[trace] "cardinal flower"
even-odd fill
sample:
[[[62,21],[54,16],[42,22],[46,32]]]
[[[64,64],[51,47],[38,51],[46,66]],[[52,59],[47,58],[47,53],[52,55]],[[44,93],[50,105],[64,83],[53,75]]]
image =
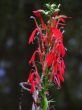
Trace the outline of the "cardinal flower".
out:
[[[35,28],[32,33],[29,39],[29,43],[28,41],[29,45],[31,43],[33,43],[36,33],[40,31],[39,30],[38,28]]]
[[[41,10],[36,10],[38,11],[33,11],[34,14],[37,18],[38,16],[41,22],[42,29],[46,29],[46,24],[45,24],[41,14]]]
[[[36,52],[38,51],[35,51],[32,56],[30,60],[29,59],[29,64],[33,64],[35,60]]]
[[[62,57],[66,56],[65,55],[65,48],[62,42],[60,42],[57,49],[58,49],[58,53],[61,54]]]
[[[55,54],[51,53],[48,53],[46,57],[46,62],[48,67],[52,64],[53,60],[55,62],[56,61],[56,57]]]
[[[61,5],[56,6],[55,4],[49,5],[51,4],[46,4],[46,10],[39,10],[33,11],[33,13],[35,17],[31,16],[32,19],[34,20],[36,28],[33,31],[30,37],[28,42],[29,44],[34,42],[35,38],[37,38],[37,48],[34,52],[30,60],[29,59],[29,64],[33,65],[32,66],[32,68],[28,78],[27,82],[30,86],[30,92],[32,93],[32,97],[37,90],[38,92],[38,99],[40,100],[39,105],[41,105],[41,110],[42,110],[45,108],[42,106],[45,105],[46,109],[44,110],[50,109],[48,108],[48,104],[47,102],[48,98],[47,99],[46,94],[53,84],[53,83],[60,87],[62,82],[64,82],[64,76],[65,66],[63,58],[64,58],[66,52],[65,49],[63,42],[64,35],[62,34],[64,33],[63,30],[67,16],[61,15],[59,13],[59,6]],[[43,102],[45,98],[46,100],[44,105]],[[46,17],[45,22],[44,19],[45,16]],[[38,18],[39,22],[38,24],[37,20]],[[44,18],[43,15],[43,13],[44,14]],[[38,101],[39,100],[35,101],[38,102]],[[36,105],[37,107],[37,104]],[[47,103],[47,105],[46,104]]]
[[[62,35],[62,34],[60,30],[56,28],[52,28],[52,32],[55,38],[59,38],[60,37],[61,39]]]
[[[50,53],[48,53],[46,57],[46,62],[48,66],[48,67],[52,64],[53,58],[52,54]]]
[[[39,74],[35,71],[31,72],[33,71],[31,71],[28,78],[28,81],[27,81],[31,87],[30,90],[30,91],[32,94],[35,90],[36,92],[37,87],[38,88],[40,84],[40,78]]]

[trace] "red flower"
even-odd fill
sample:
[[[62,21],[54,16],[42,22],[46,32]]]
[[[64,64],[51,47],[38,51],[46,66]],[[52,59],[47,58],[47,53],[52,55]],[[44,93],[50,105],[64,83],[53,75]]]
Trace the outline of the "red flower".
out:
[[[39,46],[38,49],[35,51],[34,52],[30,60],[29,59],[29,64],[34,64],[34,62],[36,58],[36,53],[37,53],[40,59],[40,62],[42,62],[42,54]]]
[[[57,82],[59,87],[60,87],[60,83],[61,81],[64,82],[64,79],[62,75],[60,74],[58,74],[57,77]]]
[[[32,56],[30,60],[29,59],[29,64],[33,64],[35,60],[36,52],[38,51],[35,51]]]
[[[36,10],[38,11],[33,11],[34,14],[37,18],[38,16],[41,22],[42,29],[46,29],[46,25],[43,20],[41,13],[41,10]]]
[[[38,28],[35,28],[32,33],[29,39],[29,43],[28,41],[29,45],[31,43],[33,43],[34,39],[34,38],[36,34],[39,30]]]
[[[65,18],[67,18],[67,17],[63,15],[59,15],[59,13],[58,12],[53,14],[50,19],[46,22],[46,25],[45,23],[42,16],[41,10],[36,10],[38,11],[33,11],[33,14],[37,17],[39,18],[40,22],[40,24],[38,24],[34,16],[30,17],[33,18],[35,22],[35,24],[37,28],[34,29],[29,39],[29,40],[28,44],[33,43],[33,42],[36,36],[38,37],[38,47],[34,52],[29,62],[34,67],[34,71],[30,73],[28,80],[28,82],[31,86],[30,91],[31,93],[35,93],[33,92],[37,90],[36,89],[43,88],[42,82],[43,83],[45,83],[40,81],[43,81],[44,77],[48,77],[49,78],[48,81],[50,81],[51,84],[54,80],[55,85],[56,83],[60,88],[60,83],[63,82],[64,82],[64,78],[63,78],[65,66],[63,59],[63,58],[65,55],[65,48],[63,42],[63,32],[61,32],[61,26],[65,25]],[[41,65],[41,69],[42,75],[41,73],[39,77],[38,70],[38,66],[37,64],[38,60],[36,63],[34,62],[38,59],[40,64]],[[45,75],[47,68],[49,68],[48,70],[48,74]],[[39,58],[39,60],[37,57],[38,54]],[[47,20],[46,18],[45,22]],[[42,86],[41,88],[39,87]],[[40,34],[37,34],[38,33]]]
[[[65,19],[68,18],[67,16],[63,15],[59,18],[59,21],[63,22],[64,23],[65,23]]]
[[[49,53],[48,53],[46,57],[46,62],[48,67],[52,64],[53,60],[55,62],[56,61],[56,57],[55,54]]]
[[[27,81],[29,85],[31,85],[30,91],[32,94],[35,90],[36,91],[37,88],[39,88],[40,82],[40,78],[37,72],[30,72],[28,79],[28,81]]]
[[[64,80],[63,76],[65,67],[64,62],[63,60],[57,59],[59,60],[55,59],[58,61],[55,61],[52,65],[52,71],[50,75],[50,83],[53,79],[54,81],[55,82],[53,83],[58,84],[59,88],[60,86],[60,82],[64,82]]]
[[[58,51],[62,56],[63,58],[65,54],[65,49],[63,43],[61,42],[60,44],[59,42]]]
[[[37,17],[41,17],[41,13],[40,10],[35,10],[37,11],[33,11],[33,14]]]
[[[52,64],[53,58],[52,54],[50,53],[48,53],[46,57],[46,62],[48,66],[48,67]]]
[[[52,33],[53,33],[55,38],[59,38],[60,37],[61,39],[62,35],[62,34],[60,30],[56,28],[52,28]]]

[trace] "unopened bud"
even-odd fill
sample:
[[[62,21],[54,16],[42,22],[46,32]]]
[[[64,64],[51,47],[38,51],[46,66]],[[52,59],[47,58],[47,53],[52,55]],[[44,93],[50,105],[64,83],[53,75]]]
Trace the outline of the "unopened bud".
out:
[[[55,8],[55,12],[57,12],[61,10],[57,8],[56,10]]]
[[[55,8],[56,6],[56,4],[52,4],[51,7],[51,8]]]
[[[60,5],[59,3],[58,8],[60,8],[61,4]]]

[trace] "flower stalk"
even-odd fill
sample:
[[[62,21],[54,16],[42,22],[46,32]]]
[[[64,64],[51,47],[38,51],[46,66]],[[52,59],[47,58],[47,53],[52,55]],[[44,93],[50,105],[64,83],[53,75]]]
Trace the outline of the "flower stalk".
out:
[[[27,88],[26,88],[23,82],[22,87],[26,89],[27,89],[28,92],[29,90],[33,97],[33,101],[32,110],[49,110],[50,106],[50,103],[53,102],[52,99],[49,99],[50,94],[49,93],[49,88],[53,85],[60,87],[62,81],[63,83],[64,81],[64,77],[63,79],[64,74],[65,66],[63,58],[64,58],[66,52],[66,48],[64,47],[63,40],[64,27],[66,24],[65,25],[66,20],[68,17],[60,14],[60,5],[61,4],[57,5],[53,3],[54,4],[46,4],[46,9],[44,10],[38,9],[40,10],[33,11],[34,16],[32,16],[30,17],[34,20],[36,27],[33,31],[30,37],[28,42],[29,44],[33,44],[35,40],[37,41],[38,45],[37,49],[34,52],[29,62],[30,65],[32,65],[32,68],[29,74],[29,76],[26,83],[25,84],[29,85],[29,89],[27,85]],[[36,19],[39,19],[40,23],[38,23]],[[46,19],[44,22],[44,18]]]

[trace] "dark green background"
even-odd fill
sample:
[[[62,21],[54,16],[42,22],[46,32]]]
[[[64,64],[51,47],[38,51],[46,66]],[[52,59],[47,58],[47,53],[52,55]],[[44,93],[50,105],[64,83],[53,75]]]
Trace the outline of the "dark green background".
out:
[[[53,2],[54,1],[57,3],[61,3],[61,11],[62,13],[72,17],[71,19],[67,20],[67,24],[65,28],[64,43],[66,47],[68,50],[65,59],[66,68],[65,77],[65,81],[60,90],[53,91],[53,95],[55,96],[55,101],[56,99],[55,106],[56,110],[82,110],[82,0],[0,0],[0,110],[18,110],[20,99],[21,94],[21,90],[18,84],[22,81],[26,81],[30,68],[28,64],[28,60],[29,60],[33,52],[36,47],[36,44],[30,46],[26,43],[31,33],[35,26],[33,20],[30,19],[31,14],[32,16],[32,11],[40,8],[44,6],[45,1],[49,1]],[[30,110],[31,104],[31,96],[28,92],[23,92],[22,101],[22,110]]]

